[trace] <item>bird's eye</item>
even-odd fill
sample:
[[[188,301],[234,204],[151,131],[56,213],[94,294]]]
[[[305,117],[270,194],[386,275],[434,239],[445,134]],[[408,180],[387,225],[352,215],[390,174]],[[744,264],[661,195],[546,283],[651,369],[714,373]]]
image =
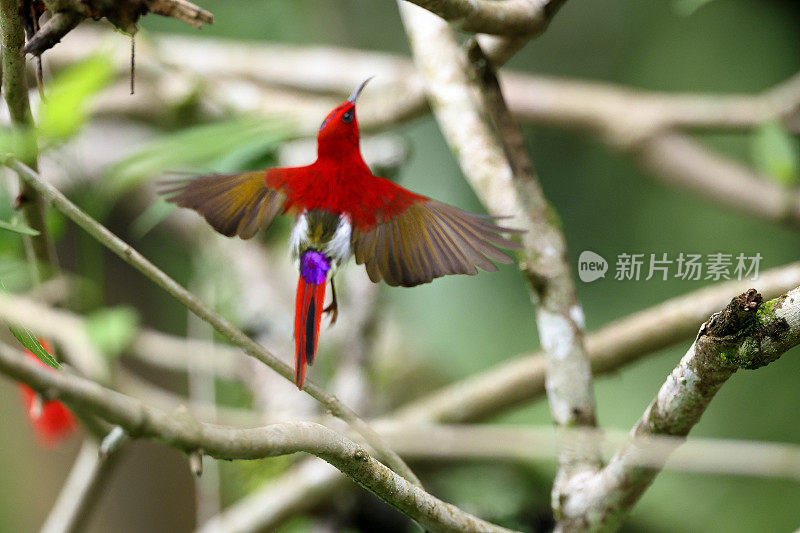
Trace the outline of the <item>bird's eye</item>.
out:
[[[349,123],[353,120],[354,114],[353,110],[352,109],[347,111],[342,115],[342,121],[345,123]]]

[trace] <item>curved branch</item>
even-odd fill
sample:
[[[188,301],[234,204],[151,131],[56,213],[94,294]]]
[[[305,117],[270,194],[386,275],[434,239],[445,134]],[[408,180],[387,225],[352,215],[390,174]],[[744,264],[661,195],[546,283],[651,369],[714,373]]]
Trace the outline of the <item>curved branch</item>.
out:
[[[51,371],[27,359],[7,345],[0,345],[0,372],[39,391],[47,390],[53,397],[86,410],[126,430],[132,437],[155,439],[189,454],[201,449],[207,454],[218,459],[252,459],[304,452],[320,457],[393,506],[431,531],[508,532],[508,530],[484,521],[432,496],[395,473],[371,456],[358,444],[319,424],[306,422],[290,422],[249,429],[241,429],[197,422],[188,415],[173,415],[151,408],[139,401],[75,375]]]
[[[491,0],[407,0],[441,17],[463,31],[511,36],[526,35],[537,35],[543,32],[552,18],[565,0],[505,0],[501,1]]]

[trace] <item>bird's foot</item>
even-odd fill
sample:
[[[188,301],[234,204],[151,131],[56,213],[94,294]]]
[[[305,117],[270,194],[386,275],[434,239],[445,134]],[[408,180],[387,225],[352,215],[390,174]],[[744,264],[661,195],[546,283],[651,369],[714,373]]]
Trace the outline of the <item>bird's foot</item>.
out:
[[[332,326],[336,321],[338,317],[338,306],[335,300],[333,302],[323,309],[323,313],[330,315],[330,322],[329,326]]]

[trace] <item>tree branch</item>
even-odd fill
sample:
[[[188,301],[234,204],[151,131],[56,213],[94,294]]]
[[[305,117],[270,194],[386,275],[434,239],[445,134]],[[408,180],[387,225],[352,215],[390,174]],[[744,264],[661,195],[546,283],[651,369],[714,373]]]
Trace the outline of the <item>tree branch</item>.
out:
[[[251,429],[243,429],[200,423],[186,415],[169,415],[89,380],[62,372],[53,372],[25,358],[18,352],[6,345],[0,345],[0,372],[39,391],[49,390],[53,397],[85,409],[124,429],[134,438],[157,439],[174,448],[190,453],[202,449],[206,454],[219,459],[251,459],[305,452],[324,459],[376,495],[431,531],[509,532],[509,530],[490,524],[432,496],[395,473],[371,456],[358,444],[319,424],[304,422],[290,422]]]
[[[28,89],[25,77],[25,57],[21,51],[25,41],[25,35],[19,19],[17,0],[0,0],[0,32],[2,40],[2,91],[9,110],[12,125],[22,130],[32,131],[34,126],[28,98]],[[39,232],[38,236],[24,236],[26,253],[35,284],[55,273],[55,255],[52,241],[45,223],[45,207],[41,195],[20,178],[20,191],[17,202],[22,211],[23,219],[28,226]],[[25,154],[25,163],[36,169],[37,151],[34,141],[29,148],[30,153]]]
[[[523,35],[534,36],[543,32],[552,18],[565,0],[505,0],[501,1],[485,0],[407,0],[427,10],[451,23],[457,28],[464,31],[511,36]]]
[[[629,432],[612,429],[585,429],[579,428],[555,430],[552,426],[524,427],[501,425],[443,425],[390,423],[378,427],[379,431],[404,458],[411,460],[443,461],[482,460],[493,461],[502,460],[528,464],[535,461],[547,461],[556,457],[562,442],[575,443],[591,441],[602,451],[604,459],[610,459],[614,451],[623,446],[638,446],[640,452],[629,458],[631,465],[689,472],[717,473],[800,480],[800,444],[704,438],[681,438],[669,435],[631,436]]]
[[[32,169],[13,159],[5,162],[12,168],[33,188],[43,195],[57,209],[105,246],[183,304],[199,317],[213,326],[216,330],[250,355],[264,363],[286,379],[293,381],[294,372],[292,368],[209,308],[196,297],[145,258],[137,251],[81,210],[56,189],[41,179]],[[391,467],[416,484],[420,482],[401,459],[383,443],[380,437],[351,409],[313,382],[308,381],[304,389],[307,393],[321,403],[335,416],[345,421],[365,439]]]
[[[600,136],[612,149],[633,156],[650,175],[735,209],[743,209],[746,214],[795,228],[800,227],[800,194],[788,189],[734,159],[717,154],[675,130],[744,130],[771,120],[781,120],[788,128],[797,130],[800,101],[800,73],[770,89],[753,95],[697,94],[654,92],[610,84],[508,73],[501,76],[508,107],[524,122],[588,131]],[[183,74],[187,88],[202,83],[204,109],[232,109],[244,113],[284,113],[295,118],[301,131],[311,136],[316,130],[320,119],[336,101],[318,96],[311,98],[286,93],[286,87],[318,94],[347,93],[368,75],[378,74],[380,96],[365,95],[359,105],[361,124],[365,130],[377,130],[424,115],[427,109],[421,81],[406,60],[389,54],[279,46],[256,46],[218,41],[203,42],[183,36],[157,39],[158,60],[145,50],[139,55],[142,67],[162,61],[174,72]],[[181,105],[187,95],[179,93],[141,108],[121,91],[98,102],[98,112],[162,119],[166,114],[158,108]],[[56,48],[52,61],[71,61],[82,53],[83,46],[72,49],[69,44]],[[500,49],[492,59],[494,64],[506,57]],[[748,187],[759,192],[754,195],[741,194]],[[292,67],[300,63],[310,67],[301,71]],[[86,31],[85,38],[94,43],[95,36]],[[244,83],[249,97],[240,97]],[[128,52],[120,46],[120,58]]]
[[[100,19],[105,17],[116,27],[122,31],[132,35],[137,31],[137,22],[140,16],[149,12],[181,20],[199,29],[205,24],[213,24],[213,14],[185,0],[131,0],[121,1],[99,0],[43,0],[52,17],[34,34],[24,48],[24,52],[39,55],[51,48],[86,18]]]
[[[778,184],[773,180],[760,175],[739,162],[716,154],[684,135],[672,132],[662,132],[632,151],[643,166],[664,183],[692,192],[713,202],[731,207],[747,215],[800,230],[800,192]]]
[[[64,36],[75,28],[85,17],[83,14],[72,11],[61,11],[53,14],[30,39],[24,47],[23,52],[35,55],[39,55],[56,45]]]
[[[696,332],[697,324],[722,307],[732,294],[744,291],[755,284],[766,298],[776,297],[800,284],[800,262],[763,272],[757,281],[732,281],[716,284],[666,301],[648,309],[634,313],[610,323],[587,335],[586,347],[590,357],[592,372],[595,376],[616,371],[631,362],[688,338]],[[540,351],[527,356],[516,358],[446,387],[401,408],[393,418],[406,421],[472,422],[495,416],[512,407],[524,404],[543,394],[546,369],[545,357]]]
[[[468,182],[494,215],[509,216],[508,226],[525,230],[520,266],[530,285],[532,298],[535,302],[539,335],[547,357],[546,387],[552,417],[559,426],[592,426],[596,424],[590,365],[583,342],[584,322],[583,310],[577,301],[570,267],[566,258],[566,245],[555,210],[545,199],[524,146],[519,128],[507,110],[488,61],[476,43],[470,48],[471,59],[457,43],[451,29],[446,24],[417,8],[401,4],[401,13],[419,71],[426,81],[431,106],[447,142],[456,156]],[[554,507],[561,499],[560,495],[568,479],[586,470],[594,471],[600,462],[596,452],[588,446],[576,448],[580,453],[565,452],[560,459],[561,466],[553,490]]]
[[[754,288],[733,299],[727,307],[702,325],[695,341],[673,371],[632,431],[637,442],[623,446],[598,474],[575,485],[572,492],[567,493],[562,509],[561,529],[570,531],[614,527],[638,500],[662,468],[663,461],[651,467],[641,467],[638,458],[648,453],[650,445],[637,441],[651,435],[669,435],[684,437],[698,421],[721,386],[740,368],[750,369],[759,368],[777,360],[784,352],[800,343],[800,286],[782,296],[762,303],[762,296]],[[676,448],[683,439],[676,441]]]

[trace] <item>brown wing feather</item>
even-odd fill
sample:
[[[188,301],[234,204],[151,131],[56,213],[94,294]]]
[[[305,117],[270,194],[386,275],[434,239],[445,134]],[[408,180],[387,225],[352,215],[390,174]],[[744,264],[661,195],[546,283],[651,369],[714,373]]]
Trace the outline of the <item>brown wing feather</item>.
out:
[[[252,238],[257,231],[268,227],[277,215],[282,212],[286,198],[285,194],[267,186],[265,179],[267,171],[254,171],[240,174],[218,175],[204,176],[176,184],[162,191],[168,201],[183,207],[194,209],[203,216],[216,231],[229,237],[237,235],[244,239]]]
[[[391,286],[415,286],[448,274],[477,274],[477,267],[489,271],[498,269],[489,259],[503,263],[510,263],[513,259],[496,248],[519,249],[519,244],[502,236],[503,233],[523,233],[519,231],[494,225],[491,218],[466,212],[460,209],[432,200],[413,203],[404,211],[391,219],[381,222],[368,232],[356,232],[354,240],[355,259],[358,264],[364,264],[371,280],[376,283],[382,279]]]

